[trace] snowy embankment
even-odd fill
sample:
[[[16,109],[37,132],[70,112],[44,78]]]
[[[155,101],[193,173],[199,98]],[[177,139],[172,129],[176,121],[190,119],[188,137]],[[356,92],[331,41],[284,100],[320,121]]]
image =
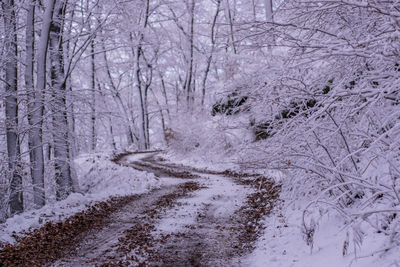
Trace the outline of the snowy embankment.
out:
[[[303,208],[299,206],[284,212],[279,211],[265,219],[265,229],[264,233],[257,242],[256,248],[245,260],[248,266],[257,267],[271,266],[278,267],[344,267],[348,266],[357,267],[374,267],[379,265],[380,267],[399,266],[400,250],[396,248],[386,252],[387,242],[385,236],[376,232],[372,227],[364,225],[362,236],[358,236],[360,243],[355,245],[351,239],[355,237],[346,234],[348,230],[342,217],[333,215],[324,217],[318,224],[319,224],[314,235],[313,248],[306,244],[304,231],[301,225],[302,220]]]
[[[111,161],[111,156],[103,154],[90,154],[86,155],[82,155],[75,160],[75,166],[77,173],[81,193],[73,193],[67,199],[56,202],[48,203],[40,209],[27,211],[8,219],[4,224],[0,224],[0,243],[13,243],[15,240],[14,236],[25,231],[41,227],[45,223],[51,221],[61,221],[78,212],[100,201],[104,201],[108,199],[112,196],[120,196],[144,193],[152,189],[160,186],[160,180],[152,174],[146,172],[138,171],[132,168],[118,165]]]
[[[320,192],[320,197],[316,194],[314,198],[310,196],[290,201],[290,195],[287,190],[283,190],[281,198],[286,201],[282,206],[277,208],[271,216],[265,219],[265,231],[262,237],[258,240],[256,250],[246,258],[249,266],[259,267],[263,266],[302,267],[339,267],[343,266],[362,267],[394,267],[400,266],[400,244],[398,240],[399,229],[396,225],[396,215],[393,215],[393,222],[385,226],[378,216],[381,210],[389,210],[388,215],[396,214],[396,210],[385,201],[376,201],[360,202],[348,207],[344,217],[342,209],[332,207],[321,199],[322,205],[317,205],[318,201],[324,192]],[[389,171],[389,167],[381,162],[377,164],[368,164],[369,168],[365,170],[362,178],[367,181],[369,177],[379,177],[382,184]],[[303,220],[307,222],[312,232],[307,234],[304,227]],[[288,187],[292,177],[286,177],[283,182]],[[381,230],[386,229],[393,229],[392,232]],[[359,203],[366,203],[364,206]]]

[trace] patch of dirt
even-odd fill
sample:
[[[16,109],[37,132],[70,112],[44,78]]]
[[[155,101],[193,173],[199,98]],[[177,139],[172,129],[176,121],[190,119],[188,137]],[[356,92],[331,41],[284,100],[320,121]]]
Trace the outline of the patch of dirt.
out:
[[[159,164],[153,164],[156,163],[153,158],[155,154],[162,151],[149,151],[145,152],[125,152],[115,155],[112,161],[117,164],[124,166],[131,167],[137,170],[141,171],[145,171],[153,173],[158,177],[171,177],[185,179],[190,179],[199,178],[200,176],[192,173],[190,170],[185,170],[182,168],[178,168],[174,166],[171,166]],[[145,157],[139,161],[139,160],[128,162],[123,159],[128,156],[134,154],[150,154],[150,156]]]
[[[243,227],[239,229],[239,234],[238,238],[240,243],[244,244],[243,249],[244,252],[250,252],[254,247],[254,243],[261,234],[264,229],[263,227],[262,220],[265,216],[270,214],[273,209],[279,202],[279,196],[281,189],[281,185],[276,185],[272,180],[262,176],[259,176],[253,179],[243,180],[240,182],[243,184],[252,186],[255,190],[255,192],[247,196],[246,203],[237,212],[238,218],[240,218],[240,223]]]
[[[144,211],[142,215],[144,215],[141,222],[134,225],[130,228],[124,231],[124,236],[119,238],[119,242],[116,247],[116,254],[108,257],[106,261],[102,262],[102,266],[149,266],[149,261],[160,258],[154,247],[163,240],[158,240],[153,237],[152,233],[155,229],[154,223],[160,218],[160,213],[176,205],[178,199],[186,196],[191,192],[198,190],[202,188],[197,182],[190,181],[183,184],[178,185],[176,189],[172,192],[164,195],[157,199],[151,207]]]
[[[161,150],[154,150],[152,151],[139,151],[135,152],[127,151],[121,152],[117,154],[115,154],[111,160],[113,162],[117,164],[120,164],[121,160],[127,156],[134,154],[141,154],[158,153],[163,151]]]
[[[199,178],[200,176],[193,173],[189,171],[183,170],[177,168],[153,164],[142,161],[135,161],[126,165],[142,171],[153,172],[156,176],[161,177],[171,177],[185,179],[190,179]]]
[[[156,155],[152,154],[150,156],[143,158],[143,161],[147,163],[147,164],[151,164],[152,167],[159,168],[167,168],[184,170],[187,172],[191,173],[195,172],[196,173],[216,175],[221,175],[227,177],[233,178],[252,177],[256,177],[261,176],[258,174],[242,172],[239,172],[227,169],[223,171],[219,171],[207,169],[188,166],[181,164],[177,164],[169,162],[167,160],[160,156],[155,157],[155,156]]]

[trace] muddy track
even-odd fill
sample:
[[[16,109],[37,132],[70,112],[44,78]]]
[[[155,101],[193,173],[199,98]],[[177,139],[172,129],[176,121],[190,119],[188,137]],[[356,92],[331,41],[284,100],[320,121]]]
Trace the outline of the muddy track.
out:
[[[260,220],[272,210],[278,199],[280,187],[275,185],[271,180],[256,174],[240,173],[227,170],[222,172],[190,167],[167,162],[154,153],[142,158],[140,162],[136,161],[130,163],[131,167],[159,172],[165,175],[174,175],[183,178],[184,176],[194,178],[209,175],[215,177],[222,176],[227,177],[235,183],[255,189],[252,193],[248,194],[244,203],[234,212],[226,216],[215,216],[214,211],[217,205],[207,204],[197,213],[194,223],[185,226],[185,229],[172,233],[160,233],[153,241],[153,246],[146,263],[147,266],[242,266],[240,257],[252,251],[254,242],[263,230]]]
[[[63,259],[56,261],[52,266],[84,266],[101,264],[109,262],[116,259],[119,254],[117,250],[121,239],[123,239],[127,231],[139,224],[145,224],[148,220],[146,213],[149,208],[155,206],[160,198],[173,192],[176,188],[174,186],[171,186],[156,190],[144,195],[135,201],[133,201],[121,209],[111,215],[104,226],[100,229],[96,231],[90,231],[81,242],[66,254]]]
[[[158,153],[152,153],[142,159],[142,163],[144,163],[148,166],[155,168],[178,169],[184,172],[190,173],[194,173],[214,175],[220,175],[232,178],[259,177],[261,175],[258,174],[242,172],[233,171],[228,169],[223,171],[218,171],[210,169],[201,168],[197,168],[192,166],[187,166],[182,164],[178,164],[171,162],[166,161],[163,157],[158,155]]]
[[[164,179],[179,178],[182,182],[178,184],[161,187],[146,194],[115,198],[102,202],[59,223],[48,223],[43,227],[25,235],[14,245],[6,245],[0,252],[0,266],[241,266],[240,257],[251,251],[254,242],[262,230],[260,223],[261,218],[270,212],[274,206],[279,194],[279,186],[275,186],[271,181],[264,177],[227,171],[217,172],[192,168],[162,161],[157,155],[158,151],[144,154],[140,159],[134,160],[130,159],[131,152],[115,156],[114,162],[140,170],[151,172]],[[171,232],[167,232],[157,229],[159,222],[176,215],[172,212],[188,205],[185,201],[193,201],[197,193],[213,189],[206,186],[222,186],[220,183],[237,188],[254,188],[244,198],[239,207],[226,214],[216,216],[219,203],[227,203],[233,207],[235,196],[211,193],[212,200],[196,203],[197,211],[189,216],[191,221],[182,228]]]

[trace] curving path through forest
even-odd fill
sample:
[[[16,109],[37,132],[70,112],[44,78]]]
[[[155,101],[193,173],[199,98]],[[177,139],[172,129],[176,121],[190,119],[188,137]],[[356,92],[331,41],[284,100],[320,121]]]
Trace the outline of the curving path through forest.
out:
[[[279,188],[270,180],[261,176],[227,171],[219,172],[194,168],[175,164],[162,159],[158,151],[142,153],[125,153],[119,155],[113,160],[118,164],[153,173],[165,182],[163,186],[148,193],[112,199],[73,216],[65,222],[49,224],[35,233],[30,233],[15,245],[4,248],[0,253],[0,263],[10,266],[30,265],[41,266],[241,266],[240,257],[251,251],[254,242],[262,230],[260,220],[272,210],[278,198]],[[51,236],[58,233],[64,233],[56,238]]]

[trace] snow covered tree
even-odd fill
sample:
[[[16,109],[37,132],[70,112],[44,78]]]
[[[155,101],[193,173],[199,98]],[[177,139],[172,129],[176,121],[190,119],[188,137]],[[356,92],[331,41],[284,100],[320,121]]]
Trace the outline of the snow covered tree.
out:
[[[55,171],[55,178],[57,185],[57,199],[65,199],[72,191],[72,182],[70,160],[70,144],[68,132],[68,124],[66,100],[66,78],[64,72],[63,32],[63,23],[65,15],[66,1],[60,0],[55,3],[54,13],[50,29],[50,35],[49,39],[50,45],[51,77],[51,94],[52,100],[50,104],[53,118],[52,119],[53,126],[52,131],[54,151]]]
[[[18,68],[17,27],[17,19],[15,13],[15,5],[13,0],[2,1],[2,7],[4,15],[4,34],[9,37],[5,40],[4,47],[4,52],[5,62],[4,66],[5,76],[4,85],[5,83],[5,108],[6,130],[6,134],[8,158],[8,162],[10,182],[9,195],[10,213],[13,214],[23,212],[22,178],[20,166],[21,157],[20,152],[20,143],[18,129],[19,124],[18,119],[18,101],[17,97],[18,85]]]

